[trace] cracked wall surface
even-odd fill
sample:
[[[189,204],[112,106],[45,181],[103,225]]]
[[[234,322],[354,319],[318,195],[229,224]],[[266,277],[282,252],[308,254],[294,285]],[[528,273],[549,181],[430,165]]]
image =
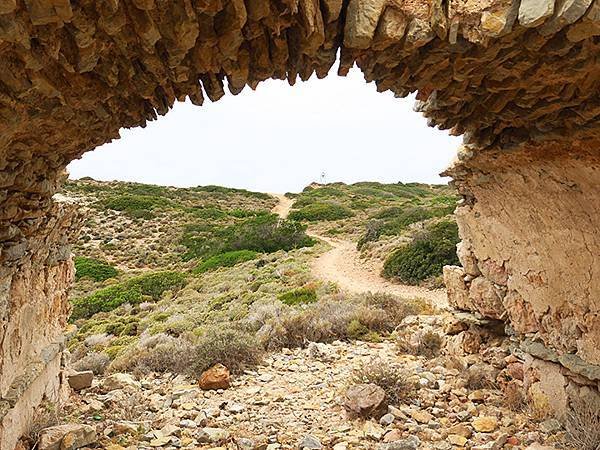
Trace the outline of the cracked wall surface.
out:
[[[476,154],[464,150],[460,159],[448,170],[465,199],[457,211],[462,240],[458,252],[462,267],[445,268],[445,277],[454,306],[460,309],[475,311],[489,318],[506,320],[521,343],[521,350],[540,359],[557,364],[563,372],[577,380],[577,384],[600,388],[600,238],[600,142],[593,140],[532,146],[506,152],[499,151]],[[569,150],[568,154],[563,150],[566,144]]]
[[[552,194],[566,195],[569,178],[593,191],[595,173],[577,162],[586,155],[579,144],[599,138],[600,30],[600,0],[185,0],[0,0],[0,255],[3,317],[0,390],[3,418],[14,414],[16,402],[6,398],[8,387],[27,373],[27,367],[45,346],[60,340],[60,329],[68,313],[65,293],[71,273],[64,237],[70,235],[68,214],[59,215],[52,199],[67,163],[93,148],[118,137],[120,127],[142,126],[169,111],[175,101],[188,98],[200,106],[206,97],[214,102],[229,92],[234,95],[269,78],[286,79],[292,84],[315,75],[323,78],[339,60],[338,73],[343,76],[356,63],[367,80],[402,97],[417,91],[417,109],[428,118],[429,124],[464,136],[467,150],[482,157],[470,159],[473,169],[458,182],[473,190],[465,191],[466,202],[475,202],[472,215],[460,213],[465,270],[472,262],[483,274],[470,280],[467,296],[459,283],[449,283],[451,291],[464,302],[476,302],[486,315],[520,316],[513,326],[525,334],[538,329],[548,345],[597,361],[592,342],[581,330],[595,329],[596,316],[584,307],[597,303],[598,277],[593,255],[598,241],[586,231],[598,220],[584,213],[584,201],[593,202],[592,193],[571,203],[547,198]],[[517,212],[524,215],[528,233],[552,231],[529,244],[545,251],[557,244],[556,255],[525,253],[501,236],[515,234]],[[569,293],[577,306],[564,306],[565,289],[555,280],[563,280],[570,266],[579,269]],[[512,189],[483,188],[483,173],[506,177]],[[568,229],[547,214],[551,208],[574,211]],[[521,182],[505,170],[517,159],[523,149]],[[42,376],[57,381],[58,373],[50,363]],[[7,446],[16,433],[5,428],[0,434]],[[37,330],[33,333],[23,317],[35,317]],[[502,250],[489,244],[490,239],[504,239]],[[34,396],[23,393],[18,399],[34,404]],[[61,260],[47,256],[61,247]],[[480,226],[473,223],[477,213],[486,221]],[[595,151],[592,145],[587,151],[591,163]],[[512,216],[500,208],[517,208]],[[462,279],[456,270],[448,276]],[[13,355],[13,345],[22,352]]]

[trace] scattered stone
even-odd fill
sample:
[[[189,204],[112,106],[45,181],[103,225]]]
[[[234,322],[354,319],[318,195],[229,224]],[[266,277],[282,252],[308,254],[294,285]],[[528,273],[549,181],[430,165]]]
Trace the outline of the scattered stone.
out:
[[[381,425],[386,426],[387,426],[393,423],[395,419],[395,416],[389,412],[381,417],[379,421]]]
[[[226,441],[230,436],[230,432],[221,428],[206,427],[202,428],[196,436],[199,442],[203,443],[207,443],[216,444]]]
[[[204,390],[209,390],[226,389],[230,387],[231,379],[229,370],[223,364],[216,364],[216,365],[202,373],[198,382],[199,387]]]
[[[141,389],[141,383],[136,380],[132,375],[123,373],[115,373],[104,379],[101,386],[104,392],[109,392],[114,391],[120,389]]]
[[[468,440],[463,436],[451,434],[447,437],[449,443],[461,447],[465,446]]]
[[[377,448],[380,450],[416,450],[420,447],[421,442],[419,438],[415,436],[410,436],[409,438],[396,441],[388,443],[380,444]]]
[[[323,447],[319,439],[314,436],[310,435],[306,435],[300,442],[298,446],[300,450],[306,449],[307,450],[319,450],[323,448]]]
[[[416,421],[423,424],[427,424],[428,423],[434,419],[433,415],[432,415],[426,411],[420,410],[415,410],[410,413],[411,417]]]
[[[92,426],[77,424],[66,424],[47,428],[41,432],[38,447],[39,450],[74,450],[97,442],[97,435],[95,430]]]

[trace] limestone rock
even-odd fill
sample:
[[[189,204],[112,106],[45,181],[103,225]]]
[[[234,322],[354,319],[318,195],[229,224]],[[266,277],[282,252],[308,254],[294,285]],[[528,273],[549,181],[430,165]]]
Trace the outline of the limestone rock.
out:
[[[323,447],[319,439],[311,435],[307,435],[302,438],[302,439],[298,445],[299,450],[319,450],[323,448]]]
[[[119,389],[132,389],[137,390],[141,388],[141,383],[136,380],[132,375],[123,373],[115,373],[104,379],[101,386],[104,391],[107,392],[113,391]]]
[[[75,372],[69,373],[67,377],[69,384],[71,388],[77,391],[91,387],[93,380],[94,376],[93,372],[89,371],[85,371],[81,372]]]
[[[552,16],[554,9],[554,0],[522,0],[519,9],[519,13],[518,15],[520,24],[525,27],[536,27],[543,23],[548,17]]]
[[[229,388],[231,382],[231,378],[229,370],[225,366],[221,364],[217,364],[204,372],[201,375],[198,382],[200,388],[204,390],[208,390],[225,389]]]
[[[88,425],[72,424],[49,427],[41,432],[38,448],[41,450],[73,450],[95,443],[97,439],[96,432],[94,428]]]
[[[373,384],[356,384],[351,386],[350,386],[346,393],[344,405],[351,413],[364,417],[377,416],[385,412],[387,406],[385,402],[385,393],[381,387]]]
[[[219,428],[210,427],[206,427],[201,429],[197,436],[198,441],[203,443],[207,443],[216,444],[225,442],[230,436],[230,433],[226,430]]]

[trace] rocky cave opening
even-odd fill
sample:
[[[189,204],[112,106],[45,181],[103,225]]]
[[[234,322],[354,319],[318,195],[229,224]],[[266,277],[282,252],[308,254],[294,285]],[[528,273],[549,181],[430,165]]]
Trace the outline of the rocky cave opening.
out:
[[[518,342],[530,374],[525,389],[538,401],[559,412],[575,397],[599,398],[600,378],[600,160],[597,118],[600,114],[600,2],[596,0],[492,0],[486,3],[455,0],[392,1],[384,0],[97,0],[0,0],[0,184],[0,241],[0,448],[12,449],[31,421],[33,411],[43,397],[60,398],[64,343],[62,335],[69,310],[67,294],[73,275],[69,243],[82,220],[73,206],[52,201],[68,162],[118,136],[119,128],[141,126],[167,112],[176,100],[188,99],[201,106],[205,95],[216,102],[228,89],[233,95],[268,78],[287,79],[291,85],[314,74],[324,77],[340,55],[338,74],[343,75],[355,64],[380,89],[402,97],[417,91],[418,109],[433,125],[465,137],[456,161],[448,171],[463,198],[457,212],[462,241],[459,250],[462,267],[446,268],[445,278],[452,306],[505,322]]]

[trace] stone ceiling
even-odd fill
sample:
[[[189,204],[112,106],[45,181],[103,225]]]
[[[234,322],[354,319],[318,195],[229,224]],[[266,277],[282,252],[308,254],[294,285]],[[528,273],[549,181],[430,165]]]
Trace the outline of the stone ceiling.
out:
[[[522,141],[596,135],[596,118],[600,113],[598,86],[600,82],[600,0],[312,0],[0,0],[0,182],[4,190],[0,195],[0,241],[18,241],[42,212],[67,162],[116,137],[121,127],[141,126],[167,112],[177,100],[189,99],[200,106],[206,97],[215,102],[229,90],[233,95],[268,78],[287,79],[290,84],[315,74],[323,78],[339,60],[338,74],[344,75],[354,63],[360,67],[368,81],[375,81],[379,91],[390,90],[400,97],[418,91],[418,109],[428,117],[430,124],[465,136],[466,143],[478,147],[500,146],[506,148]]]

